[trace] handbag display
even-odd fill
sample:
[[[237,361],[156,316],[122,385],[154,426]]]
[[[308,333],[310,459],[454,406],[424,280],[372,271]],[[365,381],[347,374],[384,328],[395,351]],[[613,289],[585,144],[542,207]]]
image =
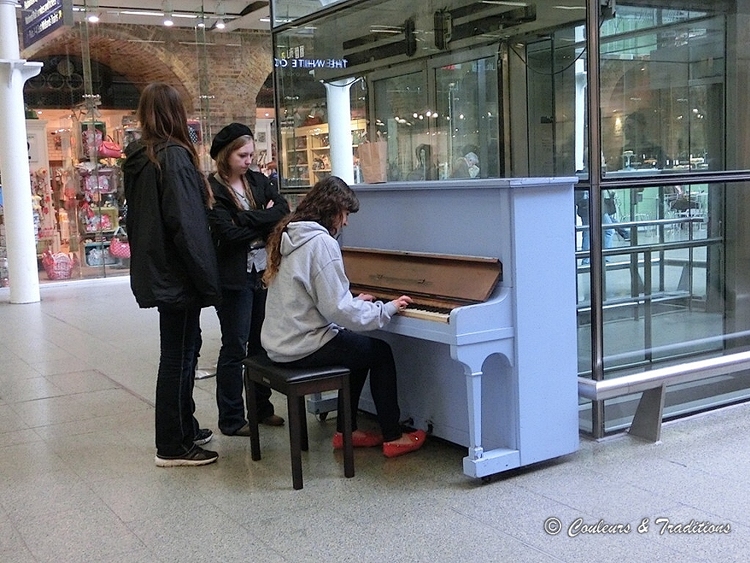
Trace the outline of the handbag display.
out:
[[[127,259],[131,257],[129,242],[126,240],[121,240],[120,236],[128,237],[122,227],[118,227],[113,236],[110,242],[109,253],[112,257],[123,259]]]
[[[98,147],[98,156],[101,158],[120,158],[122,155],[122,150],[120,146],[111,139],[101,141]]]
[[[42,264],[49,280],[61,280],[70,279],[75,262],[73,255],[59,252],[55,253],[48,251],[42,255]]]

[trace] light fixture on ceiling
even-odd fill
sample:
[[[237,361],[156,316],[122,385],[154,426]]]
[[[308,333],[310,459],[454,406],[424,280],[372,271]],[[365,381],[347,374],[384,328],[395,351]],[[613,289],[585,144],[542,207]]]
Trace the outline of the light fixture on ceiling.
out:
[[[100,16],[98,12],[98,0],[86,0],[84,3],[84,9],[86,13],[86,20],[90,23],[98,23],[100,20]]]
[[[215,13],[217,17],[217,20],[213,28],[220,30],[224,30],[226,26],[223,18],[225,17],[226,13],[224,6],[224,2],[222,0],[216,4]]]
[[[164,15],[163,26],[170,27],[174,25],[173,12],[170,0],[164,0],[162,4]]]

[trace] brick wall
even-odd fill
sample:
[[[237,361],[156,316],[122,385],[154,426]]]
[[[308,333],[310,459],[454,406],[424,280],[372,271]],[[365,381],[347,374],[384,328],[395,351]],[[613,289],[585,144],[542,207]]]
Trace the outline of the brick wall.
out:
[[[207,135],[211,136],[222,126],[232,121],[240,121],[254,127],[256,111],[256,96],[273,68],[270,33],[253,31],[222,33],[150,26],[114,25],[98,24],[87,29],[78,25],[50,42],[23,51],[23,58],[31,60],[37,57],[72,54],[84,57],[87,49],[92,60],[105,64],[135,84],[139,89],[152,81],[163,81],[171,84],[182,92],[190,115],[207,117]]]

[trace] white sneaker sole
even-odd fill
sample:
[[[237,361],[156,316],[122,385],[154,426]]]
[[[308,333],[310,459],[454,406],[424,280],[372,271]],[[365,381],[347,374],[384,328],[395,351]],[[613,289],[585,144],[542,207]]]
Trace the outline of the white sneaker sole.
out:
[[[155,463],[157,467],[169,467],[192,466],[200,466],[210,464],[216,462],[219,456],[208,459],[195,460],[162,458],[158,456],[155,456]]]

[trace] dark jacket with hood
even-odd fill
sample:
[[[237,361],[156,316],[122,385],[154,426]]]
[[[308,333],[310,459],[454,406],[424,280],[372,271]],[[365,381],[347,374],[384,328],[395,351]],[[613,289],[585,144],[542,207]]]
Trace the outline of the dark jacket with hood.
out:
[[[209,219],[216,249],[222,289],[233,290],[242,289],[247,282],[247,256],[251,244],[259,240],[264,244],[267,237],[279,221],[290,212],[288,204],[264,174],[249,170],[246,175],[254,200],[256,209],[244,210],[238,208],[231,193],[232,189],[216,174],[211,175],[209,179],[215,198],[215,204],[209,212]],[[271,199],[275,203],[270,209],[265,208]]]
[[[134,142],[126,150],[127,157],[124,166],[124,188],[128,206],[126,225],[131,251],[130,273],[132,290],[140,307],[176,307],[217,305],[220,300],[220,293],[217,263],[208,223],[203,178],[192,162],[190,153],[183,147],[174,143],[166,143],[157,147],[156,154],[161,170],[148,158],[145,146]]]

